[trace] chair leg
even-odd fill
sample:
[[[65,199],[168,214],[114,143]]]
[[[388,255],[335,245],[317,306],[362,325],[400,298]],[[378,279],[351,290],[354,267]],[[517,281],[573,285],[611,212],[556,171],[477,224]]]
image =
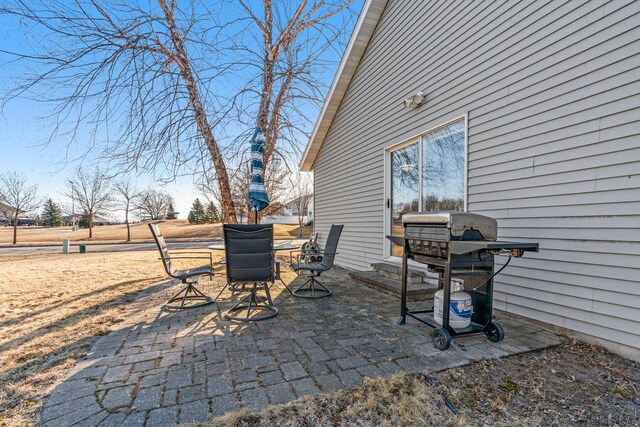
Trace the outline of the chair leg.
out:
[[[213,303],[215,301],[203,293],[193,285],[198,282],[183,281],[182,283],[187,286],[183,288],[165,303],[165,307],[169,309],[178,310],[202,307]],[[179,301],[181,302],[178,304],[173,304]],[[192,301],[196,303],[191,304]]]
[[[271,282],[272,287],[274,284],[275,286],[275,280],[277,280],[281,282],[287,291],[291,294],[293,294],[291,290],[284,280],[280,278],[278,278]]]
[[[263,284],[267,299],[268,304],[269,306],[273,306],[273,302],[270,294],[269,287],[267,282],[264,282]]]
[[[248,295],[224,313],[224,317],[228,319],[246,322],[247,321],[259,321],[271,318],[278,314],[278,310],[273,304],[268,287],[266,282],[254,283]],[[260,298],[257,294],[258,290],[258,286],[264,287],[266,294],[266,304],[264,301],[264,297]],[[251,316],[257,312],[266,312],[263,315]],[[238,312],[238,315],[233,314]]]
[[[226,283],[217,295],[213,300],[212,302],[216,302],[224,291],[229,285],[229,283]]]
[[[280,279],[279,280],[290,294],[293,295],[293,293],[289,287],[284,281],[285,280]]]
[[[332,295],[332,291],[327,288],[321,283],[316,279],[317,275],[311,275],[308,280],[291,293],[297,297],[311,299],[317,299],[327,297]]]

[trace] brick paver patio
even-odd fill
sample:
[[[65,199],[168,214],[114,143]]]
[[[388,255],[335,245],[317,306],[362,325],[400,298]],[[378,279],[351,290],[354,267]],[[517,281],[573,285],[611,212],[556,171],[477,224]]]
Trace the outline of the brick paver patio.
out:
[[[221,313],[237,299],[226,292],[218,304],[180,312],[163,311],[163,303],[176,287],[175,281],[151,288],[128,308],[128,320],[98,341],[87,358],[79,363],[69,377],[58,385],[44,404],[40,420],[46,426],[90,425],[111,426],[159,426],[187,422],[203,422],[209,417],[246,407],[258,409],[270,404],[284,403],[305,395],[350,388],[358,384],[366,377],[384,376],[399,371],[434,371],[466,364],[473,360],[499,357],[559,344],[560,338],[545,330],[511,319],[500,319],[506,331],[505,341],[491,344],[484,336],[471,336],[455,340],[445,353],[434,348],[429,337],[431,329],[414,321],[402,327],[396,324],[399,308],[399,299],[353,283],[344,271],[337,270],[324,275],[324,282],[332,288],[334,296],[318,300],[299,299],[288,294],[280,283],[271,288],[280,314],[271,320],[252,323],[236,323],[224,319]],[[219,275],[212,283],[203,282],[201,288],[211,295],[222,285],[223,276]]]

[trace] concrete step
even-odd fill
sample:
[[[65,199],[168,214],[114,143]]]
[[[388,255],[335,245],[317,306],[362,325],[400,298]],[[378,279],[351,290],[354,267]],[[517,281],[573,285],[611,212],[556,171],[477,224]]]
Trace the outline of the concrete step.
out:
[[[395,296],[400,297],[401,293],[401,281],[384,276],[372,271],[357,271],[349,273],[350,277],[355,281],[363,284],[367,286]],[[410,301],[422,300],[437,290],[436,286],[431,285],[427,283],[408,283],[407,287],[408,299]]]
[[[402,277],[402,269],[401,265],[386,263],[380,262],[382,263],[375,263],[371,264],[373,271],[382,276],[383,276],[400,281]],[[416,270],[409,269],[407,276],[407,282],[411,284],[418,284],[423,282],[423,274]]]

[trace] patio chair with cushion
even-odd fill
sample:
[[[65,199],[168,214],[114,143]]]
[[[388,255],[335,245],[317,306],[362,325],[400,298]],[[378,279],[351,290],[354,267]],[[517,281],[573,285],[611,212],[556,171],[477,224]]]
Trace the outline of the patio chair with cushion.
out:
[[[198,276],[207,275],[211,278],[215,271],[212,264],[212,253],[182,251],[176,255],[170,254],[165,240],[157,224],[149,224],[149,227],[160,252],[163,265],[167,274],[173,278],[180,279],[184,287],[176,294],[166,302],[165,307],[172,309],[185,309],[205,306],[215,301],[203,293],[194,285],[198,283]],[[207,265],[195,268],[179,270],[173,266],[172,261],[177,259],[205,259],[209,261]]]
[[[320,283],[317,279],[322,273],[332,268],[339,240],[344,225],[332,225],[328,236],[324,250],[318,250],[314,248],[310,251],[302,251],[298,258],[298,262],[291,265],[292,269],[297,272],[307,271],[308,280],[291,293],[297,297],[315,299],[331,296],[332,291]],[[307,262],[312,259],[320,260],[316,262]]]
[[[225,317],[232,320],[249,321],[256,321],[268,319],[277,315],[278,311],[274,305],[269,290],[268,282],[273,283],[275,279],[273,243],[273,224],[248,225],[236,224],[223,224],[227,277],[228,285],[237,291],[246,290],[238,285],[248,285],[249,294],[226,312]],[[264,291],[265,296],[259,296],[258,291]]]

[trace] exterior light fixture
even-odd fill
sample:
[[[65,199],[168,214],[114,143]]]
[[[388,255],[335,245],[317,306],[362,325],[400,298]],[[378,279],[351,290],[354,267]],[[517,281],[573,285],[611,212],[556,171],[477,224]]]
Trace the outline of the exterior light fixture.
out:
[[[422,104],[423,103],[425,98],[425,94],[421,91],[411,96],[413,97],[403,100],[403,104],[405,108],[416,107]]]

